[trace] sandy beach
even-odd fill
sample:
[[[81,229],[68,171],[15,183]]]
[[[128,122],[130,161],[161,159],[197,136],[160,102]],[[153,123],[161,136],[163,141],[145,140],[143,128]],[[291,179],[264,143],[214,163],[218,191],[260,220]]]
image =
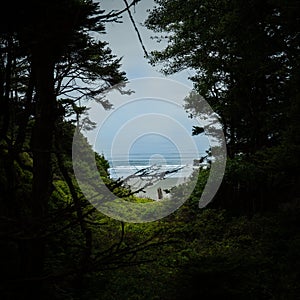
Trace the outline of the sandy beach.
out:
[[[155,200],[159,200],[159,196],[158,189],[160,188],[162,192],[162,196],[163,198],[167,198],[171,195],[165,191],[163,190],[169,190],[173,187],[185,182],[188,179],[182,178],[168,178],[161,180],[155,184],[145,189],[146,193],[141,192],[135,195],[142,198],[149,198]],[[129,181],[129,186],[130,184],[133,188],[135,190],[140,187],[144,186],[146,182],[141,180],[134,179]]]

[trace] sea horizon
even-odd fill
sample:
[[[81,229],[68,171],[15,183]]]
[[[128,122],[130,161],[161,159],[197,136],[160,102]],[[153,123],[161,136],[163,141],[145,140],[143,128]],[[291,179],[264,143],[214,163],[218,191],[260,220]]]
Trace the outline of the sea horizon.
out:
[[[193,172],[197,168],[194,164],[194,160],[198,159],[205,154],[197,155],[194,153],[190,153],[180,154],[176,153],[160,154],[155,154],[148,152],[150,153],[131,153],[128,155],[119,155],[113,158],[107,158],[110,166],[109,170],[110,177],[114,179],[122,178],[126,178],[139,171],[148,168],[154,169],[158,173],[166,172],[165,178],[188,178]]]

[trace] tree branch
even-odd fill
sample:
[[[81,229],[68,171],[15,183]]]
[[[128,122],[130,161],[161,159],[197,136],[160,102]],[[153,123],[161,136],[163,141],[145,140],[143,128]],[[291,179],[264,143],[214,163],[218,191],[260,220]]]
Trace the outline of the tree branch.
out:
[[[132,23],[138,37],[140,43],[144,52],[146,58],[150,57],[149,56],[143,42],[140,34],[133,17],[131,13],[129,4],[128,4],[127,0],[123,0],[126,6],[129,17]]]

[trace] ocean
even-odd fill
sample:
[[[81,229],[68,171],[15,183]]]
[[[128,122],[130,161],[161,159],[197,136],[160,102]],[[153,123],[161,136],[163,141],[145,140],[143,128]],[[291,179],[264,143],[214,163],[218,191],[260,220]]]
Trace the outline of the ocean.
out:
[[[109,172],[111,177],[115,179],[120,178],[125,178],[131,175],[140,170],[147,168],[152,168],[158,171],[162,172],[166,172],[171,171],[177,169],[181,169],[177,172],[166,174],[167,177],[176,178],[186,177],[190,176],[193,169],[193,165],[194,159],[198,159],[196,158],[194,153],[187,153],[183,155],[180,155],[177,153],[159,154],[147,153],[133,153],[128,156],[124,155],[120,155],[116,157],[112,158],[108,158],[110,166]]]
[[[137,190],[140,185],[145,183],[149,180],[154,180],[155,184],[145,189],[145,192],[137,194],[138,196],[143,197],[150,198],[154,200],[159,200],[158,190],[160,187],[163,191],[163,198],[169,197],[169,193],[165,192],[165,191],[186,181],[198,167],[194,166],[194,159],[198,159],[200,156],[193,153],[178,154],[178,153],[159,154],[149,153],[130,153],[130,155],[119,155],[114,157],[114,159],[108,158],[110,166],[109,172],[111,178],[116,179],[120,178],[125,179],[134,174],[138,175],[129,181],[129,183],[133,190]],[[143,171],[142,179],[138,178]],[[159,175],[165,175],[162,177]]]

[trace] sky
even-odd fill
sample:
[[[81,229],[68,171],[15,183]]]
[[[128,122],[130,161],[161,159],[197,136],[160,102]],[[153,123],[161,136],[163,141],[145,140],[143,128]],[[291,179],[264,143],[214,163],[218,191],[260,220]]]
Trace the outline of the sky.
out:
[[[144,57],[144,53],[132,24],[129,19],[128,14],[124,12],[122,20],[124,22],[120,24],[116,23],[108,23],[106,26],[107,35],[103,38],[108,41],[110,47],[118,57],[123,57],[122,64],[123,64],[123,68],[126,72],[128,79],[133,79],[147,76],[152,77],[164,77],[164,75],[159,72],[160,68],[151,66]],[[166,44],[165,42],[158,43],[154,40],[150,38],[155,35],[152,31],[142,26],[148,15],[147,10],[154,7],[154,0],[143,0],[135,6],[137,7],[131,9],[132,13],[146,49],[148,53],[154,50],[162,50]],[[109,11],[116,9],[120,10],[125,8],[123,0],[107,0],[101,2],[101,7],[106,10]],[[191,75],[191,71],[183,71],[178,74],[167,77],[179,81],[192,87],[192,82],[187,78]]]
[[[190,71],[183,71],[178,74],[166,77],[159,71],[160,67],[154,67],[150,65],[145,57],[136,33],[129,19],[128,14],[124,12],[122,23],[106,23],[106,34],[100,38],[107,41],[114,54],[122,58],[122,65],[121,70],[126,72],[129,83],[126,88],[135,92],[130,95],[122,95],[114,89],[106,97],[115,106],[111,111],[105,111],[100,105],[92,104],[89,113],[91,120],[97,123],[96,129],[87,133],[87,137],[97,152],[102,153],[111,161],[118,156],[131,153],[147,152],[164,156],[171,151],[194,153],[195,158],[199,157],[198,153],[204,153],[208,148],[208,139],[204,136],[191,137],[192,127],[200,125],[198,121],[189,118],[183,107],[184,99],[192,89],[192,84],[188,77],[192,75]],[[142,0],[132,11],[135,20],[147,51],[158,50],[162,49],[166,44],[158,43],[150,37],[155,34],[141,25],[146,19],[148,14],[147,9],[153,8],[154,0]],[[102,1],[101,8],[107,11],[120,10],[125,7],[123,0]]]

